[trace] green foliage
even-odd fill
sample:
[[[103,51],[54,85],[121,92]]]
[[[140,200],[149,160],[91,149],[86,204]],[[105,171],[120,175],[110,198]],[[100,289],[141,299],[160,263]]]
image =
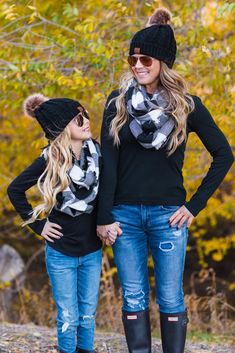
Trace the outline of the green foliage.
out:
[[[134,0],[127,1],[107,0],[105,4],[96,0],[80,1],[47,1],[27,2],[22,0],[15,2],[9,0],[0,2],[0,68],[1,90],[1,171],[0,176],[2,205],[0,211],[3,225],[10,223],[3,215],[13,210],[6,197],[6,187],[12,179],[40,153],[40,148],[47,143],[41,137],[40,127],[34,121],[23,116],[21,106],[26,96],[34,92],[40,92],[52,97],[66,96],[80,100],[88,109],[92,118],[93,135],[98,137],[105,99],[111,90],[117,87],[120,74],[128,68],[126,61],[129,40],[135,31],[144,26],[147,17],[158,6],[169,6],[174,16],[173,20],[178,44],[178,52],[175,68],[187,79],[191,94],[199,95],[228,139],[232,146],[235,146],[234,111],[233,101],[235,97],[234,74],[234,19],[235,3],[223,1],[202,1],[198,2],[177,0],[171,3],[156,0],[147,2]],[[191,236],[198,252],[201,265],[206,266],[206,257],[210,256],[216,261],[221,261],[229,250],[235,246],[234,217],[234,188],[235,184],[234,169],[232,169],[221,186],[210,200],[207,207],[196,219],[191,228]],[[194,193],[210,164],[211,159],[196,136],[190,136],[184,169],[185,185],[188,191],[188,197]]]

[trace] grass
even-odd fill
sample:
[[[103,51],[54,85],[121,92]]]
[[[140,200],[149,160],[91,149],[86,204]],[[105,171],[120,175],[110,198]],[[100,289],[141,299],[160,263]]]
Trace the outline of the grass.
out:
[[[228,334],[221,335],[203,331],[192,330],[187,333],[187,340],[188,340],[195,343],[201,343],[203,342],[209,344],[214,344],[212,343],[221,344],[226,344],[235,345],[235,336],[233,335],[226,335]],[[159,339],[161,338],[160,333],[158,330],[154,330],[152,334],[153,338]]]

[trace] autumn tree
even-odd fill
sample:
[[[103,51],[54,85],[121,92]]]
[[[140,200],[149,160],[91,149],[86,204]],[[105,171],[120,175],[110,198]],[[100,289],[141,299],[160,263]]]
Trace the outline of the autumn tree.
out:
[[[109,0],[102,2],[96,0],[80,1],[47,1],[37,0],[12,2],[14,1],[0,1],[0,17],[1,23],[0,36],[1,116],[1,139],[0,143],[1,155],[1,230],[10,237],[20,222],[6,196],[6,188],[10,181],[40,153],[40,148],[47,143],[43,138],[39,127],[33,120],[25,117],[22,112],[22,102],[30,93],[41,92],[50,97],[59,97],[64,96],[80,100],[89,110],[94,136],[98,136],[105,100],[110,91],[118,86],[119,77],[123,71],[128,70],[127,59],[129,41],[135,31],[143,27],[147,17],[157,6],[167,6],[172,12],[178,47],[178,52],[175,67],[188,81],[190,92],[200,97],[234,148],[235,144],[234,101],[235,96],[234,75],[234,22],[235,3],[221,0],[213,1],[141,1],[133,0],[125,1]],[[190,229],[191,237],[188,250],[196,249],[200,264],[206,266],[206,260],[209,255],[214,261],[222,261],[228,250],[235,247],[235,221],[234,210],[235,196],[234,192],[235,177],[233,168],[208,203],[208,207],[198,215]],[[189,140],[184,167],[185,184],[189,197],[195,192],[210,164],[211,158],[198,138],[192,135]],[[34,195],[33,202],[37,200]]]

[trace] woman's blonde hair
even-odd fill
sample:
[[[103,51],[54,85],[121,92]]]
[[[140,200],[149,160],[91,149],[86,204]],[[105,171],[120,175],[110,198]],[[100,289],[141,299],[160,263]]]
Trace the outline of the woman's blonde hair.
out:
[[[171,114],[175,122],[175,127],[169,139],[167,146],[167,155],[170,156],[182,142],[186,141],[187,137],[186,128],[187,115],[194,109],[194,102],[192,98],[189,94],[185,80],[174,70],[169,68],[162,60],[160,63],[160,73],[158,79],[158,88],[163,89],[166,94],[168,104],[165,111]],[[111,100],[110,103],[115,100],[117,111],[116,115],[110,125],[110,134],[113,138],[114,144],[118,146],[120,143],[119,132],[128,119],[127,109],[125,99],[125,95],[128,89],[128,83],[134,78],[134,74],[130,70],[122,75],[120,82],[119,90],[120,94]]]
[[[42,212],[46,217],[51,211],[56,203],[56,198],[58,193],[61,192],[67,188],[70,182],[70,179],[68,173],[72,166],[71,139],[71,135],[68,125],[59,135],[55,140],[51,141],[49,146],[46,152],[47,155],[46,160],[47,164],[46,168],[38,180],[37,185],[38,188],[43,197],[43,202],[34,208],[30,219],[24,222],[23,225],[24,226],[35,221]]]

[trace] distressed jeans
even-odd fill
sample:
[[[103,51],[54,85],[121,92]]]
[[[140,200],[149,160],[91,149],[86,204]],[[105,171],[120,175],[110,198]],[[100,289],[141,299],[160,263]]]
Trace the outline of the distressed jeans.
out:
[[[100,278],[102,254],[102,250],[100,249],[87,255],[79,257],[73,257],[67,256],[55,250],[46,244],[45,249],[45,255],[46,265],[52,288],[53,297],[55,301],[57,309],[57,336],[59,349],[67,353],[74,353],[76,350],[76,346],[85,350],[94,350],[95,315],[98,297]]]
[[[116,241],[113,246],[114,259],[117,267],[119,279],[122,287],[123,305],[122,310],[132,312],[148,309],[149,303],[148,259],[148,249],[151,253],[154,267],[154,273],[156,289],[156,302],[159,306],[160,311],[164,313],[170,313],[183,312],[185,308],[183,288],[183,275],[188,233],[188,229],[185,223],[180,230],[175,226],[171,227],[169,223],[169,219],[172,215],[180,206],[142,205],[129,205],[121,204],[113,207],[112,212],[115,221],[119,222],[123,233]]]

